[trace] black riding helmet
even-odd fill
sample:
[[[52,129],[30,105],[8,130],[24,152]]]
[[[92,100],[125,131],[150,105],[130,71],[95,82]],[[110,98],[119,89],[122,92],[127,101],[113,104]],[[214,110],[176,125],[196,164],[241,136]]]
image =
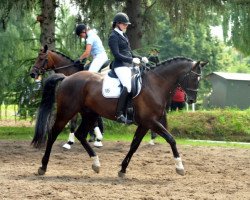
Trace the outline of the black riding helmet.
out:
[[[87,29],[86,25],[84,24],[81,24],[77,25],[77,26],[75,30],[75,34],[78,36],[80,36],[80,35],[83,31]]]
[[[118,23],[131,24],[129,20],[129,16],[128,18],[127,14],[120,12],[116,14],[113,20],[113,23]]]

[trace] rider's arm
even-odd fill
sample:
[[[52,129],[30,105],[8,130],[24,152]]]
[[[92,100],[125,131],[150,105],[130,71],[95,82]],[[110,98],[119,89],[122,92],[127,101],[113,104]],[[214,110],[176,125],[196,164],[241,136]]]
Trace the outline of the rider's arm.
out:
[[[92,45],[90,44],[86,44],[86,48],[84,52],[80,57],[80,60],[82,60],[89,57],[90,56],[91,48],[92,50]]]
[[[119,50],[118,43],[118,39],[115,35],[111,35],[109,39],[109,44],[108,42],[111,51],[115,58],[124,62],[132,63],[132,58],[130,57],[125,56],[120,53]]]

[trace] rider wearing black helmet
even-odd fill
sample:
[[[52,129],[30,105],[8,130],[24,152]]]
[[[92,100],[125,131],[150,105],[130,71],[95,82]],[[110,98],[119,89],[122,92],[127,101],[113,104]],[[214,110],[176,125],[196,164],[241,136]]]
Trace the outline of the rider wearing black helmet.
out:
[[[89,68],[89,71],[96,72],[98,72],[102,66],[107,60],[108,62],[108,58],[104,48],[101,40],[94,30],[89,29],[85,24],[78,24],[75,30],[76,35],[81,38],[84,38],[86,42],[86,45],[85,50],[81,56],[80,57],[80,61],[89,57],[90,56],[94,57],[93,58],[93,62],[92,60],[91,64]]]
[[[131,24],[129,20],[129,16],[128,18],[127,14],[120,12],[121,13],[117,13],[114,18],[113,21],[113,28],[115,28],[117,22],[118,23],[123,23],[129,25]]]
[[[79,35],[83,32],[86,32],[87,28],[85,24],[81,24],[77,25],[77,26],[75,30],[76,35],[79,37],[81,36]]]
[[[133,122],[127,119],[124,115],[124,113],[130,92],[131,92],[131,71],[130,67],[133,67],[133,64],[140,65],[140,58],[133,58],[133,54],[130,45],[128,37],[125,33],[129,24],[131,24],[127,15],[127,14],[121,12],[116,14],[113,20],[113,24],[112,26],[113,30],[109,38],[108,44],[112,53],[114,57],[114,61],[112,66],[122,85],[123,85],[123,89],[119,98],[117,107],[116,116],[118,122],[126,123],[128,124]]]

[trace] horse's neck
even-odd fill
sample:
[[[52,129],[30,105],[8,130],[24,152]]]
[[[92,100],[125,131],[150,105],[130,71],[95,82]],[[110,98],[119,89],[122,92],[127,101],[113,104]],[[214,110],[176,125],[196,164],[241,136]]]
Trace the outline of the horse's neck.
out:
[[[147,77],[146,79],[148,80],[149,84],[147,84],[147,87],[150,87],[153,92],[159,97],[157,98],[161,98],[164,100],[167,98],[169,98],[174,90],[178,84],[179,78],[185,73],[186,73],[188,67],[185,66],[187,65],[179,66],[175,64],[174,66],[170,66],[168,67],[164,66],[157,68],[156,68],[148,73],[147,72]]]
[[[61,55],[56,52],[51,51],[50,54],[51,54],[51,58],[52,58],[55,68],[61,67],[71,64],[72,62],[71,60]]]
[[[163,104],[165,103],[167,98],[170,94],[173,89],[175,81],[172,77],[166,78],[168,77],[163,77],[163,76],[159,74],[154,71],[147,72],[143,79],[143,84],[146,91],[151,91],[149,93],[153,99],[155,99],[159,104]]]
[[[167,66],[162,65],[162,66],[155,69],[154,71],[160,76],[167,80],[171,80],[172,81],[167,84],[177,84],[180,79],[180,77],[187,73],[190,69],[190,62],[188,62],[185,60],[183,61],[174,63]]]
[[[71,75],[79,71],[82,71],[78,68],[73,66],[73,61],[55,52],[51,52],[52,56],[53,54],[54,64],[54,71],[57,73],[62,73],[67,76],[70,75]],[[72,66],[70,66],[71,64]]]
[[[164,73],[161,69],[161,71],[156,68],[155,70],[151,71],[151,76],[155,77],[151,80],[156,84],[154,84],[157,88],[157,89],[168,92],[172,90],[170,89],[173,88],[177,81],[177,79],[176,77],[171,74],[173,74],[172,70],[164,70]]]

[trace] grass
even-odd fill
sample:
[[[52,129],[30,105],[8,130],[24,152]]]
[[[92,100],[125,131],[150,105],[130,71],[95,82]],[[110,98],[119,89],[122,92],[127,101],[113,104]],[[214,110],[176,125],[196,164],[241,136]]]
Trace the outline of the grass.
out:
[[[33,137],[34,132],[34,128],[32,127],[0,127],[0,140],[10,140],[17,141],[15,140],[27,141],[31,141]],[[211,141],[194,140],[178,138],[176,140],[178,145],[200,146],[214,146],[218,147],[237,148],[245,148],[250,149],[250,143],[237,143],[227,142],[219,143],[221,142]],[[124,133],[122,134],[118,132],[108,131],[106,131],[104,137],[104,141],[120,141],[131,142],[133,137],[133,133]],[[69,132],[66,128],[59,136],[57,140],[62,141],[67,141]],[[156,142],[162,144],[166,143],[164,139],[160,137],[156,137]],[[143,142],[149,142],[150,138],[150,134],[148,134],[144,137]]]
[[[16,115],[18,107],[16,106],[18,105],[6,105],[2,104],[0,107],[1,115],[0,113],[0,118],[3,119],[16,119]]]
[[[230,141],[246,142],[250,142],[250,109],[244,110],[244,111],[236,109],[215,109],[213,110],[199,110],[195,112],[187,112],[185,111],[169,113],[167,118],[169,123],[169,130],[177,140],[178,144],[197,146],[213,146],[230,147],[249,148],[250,144],[238,143],[233,143]],[[104,140],[113,141],[124,141],[131,142],[136,129],[135,125],[127,126],[108,120],[104,120],[105,132]],[[0,127],[0,140],[32,140],[34,132],[34,127],[15,127],[15,125],[9,126],[2,123]],[[7,107],[2,105],[1,108],[1,119],[13,120],[18,120],[15,114],[14,104]],[[59,135],[58,140],[66,141],[68,138],[69,129],[65,129],[62,134]],[[164,138],[157,137],[157,143],[165,143]],[[143,140],[144,142],[148,142],[150,139],[150,134],[147,134]],[[228,141],[223,143],[207,141],[205,140]]]

